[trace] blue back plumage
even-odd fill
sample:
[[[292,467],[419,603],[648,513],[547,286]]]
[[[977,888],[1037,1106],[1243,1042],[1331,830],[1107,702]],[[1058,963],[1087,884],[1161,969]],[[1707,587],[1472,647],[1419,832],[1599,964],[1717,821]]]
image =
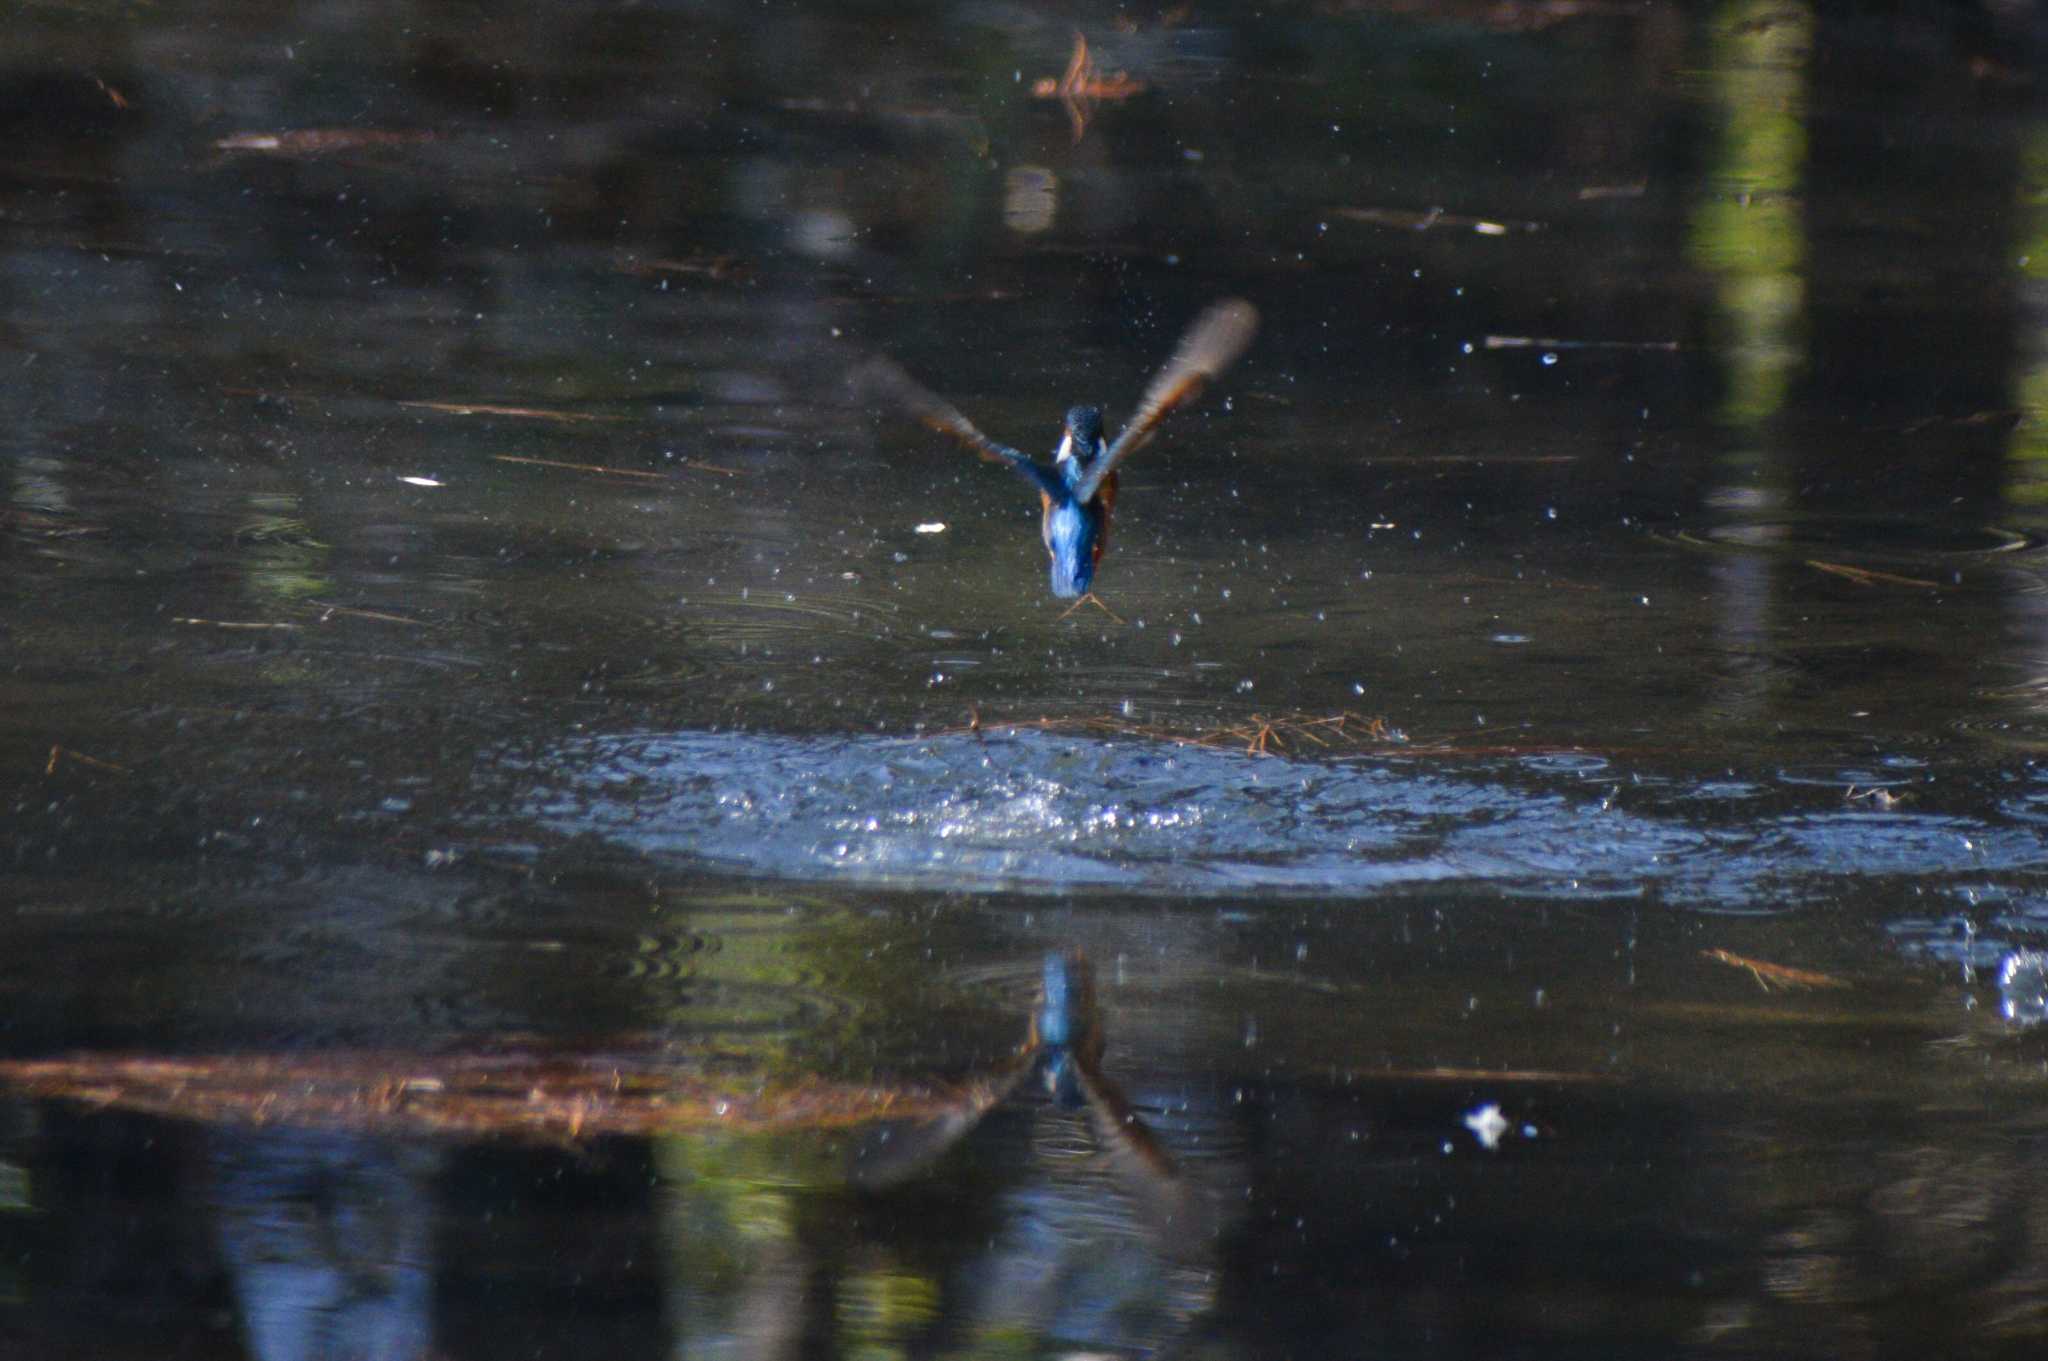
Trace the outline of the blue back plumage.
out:
[[[1046,546],[1050,554],[1050,589],[1055,596],[1078,597],[1089,591],[1096,564],[1096,549],[1100,528],[1100,520],[1072,501],[1052,505],[1045,518],[1044,529]]]
[[[1036,1029],[1040,1042],[1048,1046],[1064,1046],[1072,1042],[1074,1018],[1071,1011],[1076,1002],[1076,986],[1065,957],[1060,952],[1047,953],[1043,963],[1042,998]]]
[[[1048,953],[1043,964],[1043,994],[1035,1028],[1043,1050],[1039,1060],[1041,1080],[1056,1104],[1065,1109],[1077,1109],[1086,1102],[1071,1047],[1081,1037],[1075,1033],[1077,1024],[1085,1024],[1085,1019],[1075,1017],[1075,1009],[1082,1004],[1080,981],[1073,977],[1068,959],[1058,953]]]

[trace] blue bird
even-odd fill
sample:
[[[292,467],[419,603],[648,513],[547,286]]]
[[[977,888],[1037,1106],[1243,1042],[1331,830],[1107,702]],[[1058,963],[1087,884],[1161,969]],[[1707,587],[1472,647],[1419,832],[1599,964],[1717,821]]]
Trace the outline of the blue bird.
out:
[[[1257,329],[1258,313],[1250,303],[1235,298],[1210,305],[1185,333],[1174,355],[1153,379],[1131,420],[1113,443],[1105,441],[1101,410],[1080,404],[1068,409],[1052,464],[1043,463],[987,437],[955,408],[920,386],[896,365],[884,359],[872,360],[855,374],[858,388],[881,396],[923,424],[958,441],[985,460],[1009,466],[1039,491],[1042,504],[1041,536],[1050,558],[1049,584],[1053,595],[1081,602],[1092,597],[1092,583],[1107,546],[1109,524],[1117,493],[1117,469],[1124,459],[1150,441],[1167,415],[1197,398],[1206,386],[1245,350]]]
[[[1205,1222],[1199,1199],[1120,1088],[1101,1068],[1105,1040],[1090,963],[1078,948],[1048,953],[1042,961],[1040,989],[1021,1049],[963,1084],[951,1109],[918,1121],[886,1123],[852,1142],[847,1171],[856,1184],[873,1190],[900,1184],[923,1170],[964,1139],[988,1113],[1032,1078],[1060,1110],[1084,1111],[1100,1145],[1140,1205],[1142,1213],[1163,1233],[1176,1224],[1184,1229]]]

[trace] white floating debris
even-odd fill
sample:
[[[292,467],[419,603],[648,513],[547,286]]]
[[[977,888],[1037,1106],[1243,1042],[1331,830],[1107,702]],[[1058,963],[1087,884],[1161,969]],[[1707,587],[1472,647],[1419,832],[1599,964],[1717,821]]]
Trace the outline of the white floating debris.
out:
[[[2048,1019],[2048,954],[2030,950],[2017,950],[2007,955],[2000,965],[1998,984],[2001,994],[2003,1015],[2009,1020],[2021,1026],[2034,1026]]]
[[[414,486],[432,488],[442,487],[444,483],[437,479],[421,476],[401,476],[399,480],[404,483]]]
[[[1497,1149],[1501,1138],[1510,1128],[1509,1122],[1503,1117],[1500,1107],[1493,1103],[1487,1103],[1464,1115],[1463,1123],[1473,1134],[1483,1147],[1491,1151]]]
[[[924,522],[915,525],[915,532],[919,534],[937,534],[945,532],[948,526],[943,522]]]

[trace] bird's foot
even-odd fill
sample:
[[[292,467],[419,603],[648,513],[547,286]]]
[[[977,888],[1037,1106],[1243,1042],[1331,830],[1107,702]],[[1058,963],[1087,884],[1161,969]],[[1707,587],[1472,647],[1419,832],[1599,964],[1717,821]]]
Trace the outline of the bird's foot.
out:
[[[1111,610],[1094,592],[1090,591],[1079,598],[1060,615],[1055,622],[1063,622],[1071,616],[1083,606],[1092,603],[1113,621],[1120,625],[1127,622]]]

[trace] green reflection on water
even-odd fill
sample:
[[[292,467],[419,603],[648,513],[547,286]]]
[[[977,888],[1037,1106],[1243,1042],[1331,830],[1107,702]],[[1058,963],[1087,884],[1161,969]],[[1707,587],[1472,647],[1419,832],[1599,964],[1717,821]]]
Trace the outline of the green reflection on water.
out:
[[[728,1356],[735,1346],[784,1333],[801,1317],[804,1296],[821,1263],[803,1231],[806,1188],[836,1184],[844,1171],[836,1141],[708,1133],[655,1140],[655,1165],[676,1192],[668,1198],[663,1249],[671,1282],[666,1292],[675,1316],[677,1357]],[[875,1357],[906,1356],[909,1342],[936,1317],[941,1294],[937,1279],[901,1267],[893,1258],[869,1260],[837,1279],[834,1295],[835,1343],[842,1354]]]
[[[1719,9],[1714,20],[1707,82],[1724,127],[1711,161],[1714,192],[1695,207],[1690,240],[1691,258],[1719,278],[1717,293],[1729,377],[1721,418],[1739,427],[1760,424],[1783,405],[1802,352],[1807,244],[1800,220],[1802,181],[1806,151],[1804,64],[1815,26],[1810,8],[1767,0],[1738,0]]]
[[[17,1163],[0,1160],[0,1212],[22,1212],[31,1211],[35,1209],[28,1169]]]
[[[2027,356],[2027,367],[2017,376],[2015,398],[2023,414],[2011,434],[2007,450],[2008,471],[2006,497],[2011,504],[2034,507],[2048,505],[2048,394],[2048,343],[2037,337]],[[2015,254],[2021,292],[2035,292],[2048,286],[2048,133],[2038,127],[2031,129],[2022,146],[2021,206],[2016,214],[2020,235]]]
[[[236,530],[236,539],[241,548],[247,587],[252,598],[272,604],[286,604],[332,591],[334,585],[328,571],[331,548],[313,537],[310,527],[299,517],[300,499],[296,494],[256,494],[249,497],[250,516]]]
[[[834,1305],[847,1356],[889,1359],[906,1355],[914,1330],[927,1325],[937,1316],[940,1297],[936,1282],[930,1278],[880,1266],[853,1272],[842,1282]]]

